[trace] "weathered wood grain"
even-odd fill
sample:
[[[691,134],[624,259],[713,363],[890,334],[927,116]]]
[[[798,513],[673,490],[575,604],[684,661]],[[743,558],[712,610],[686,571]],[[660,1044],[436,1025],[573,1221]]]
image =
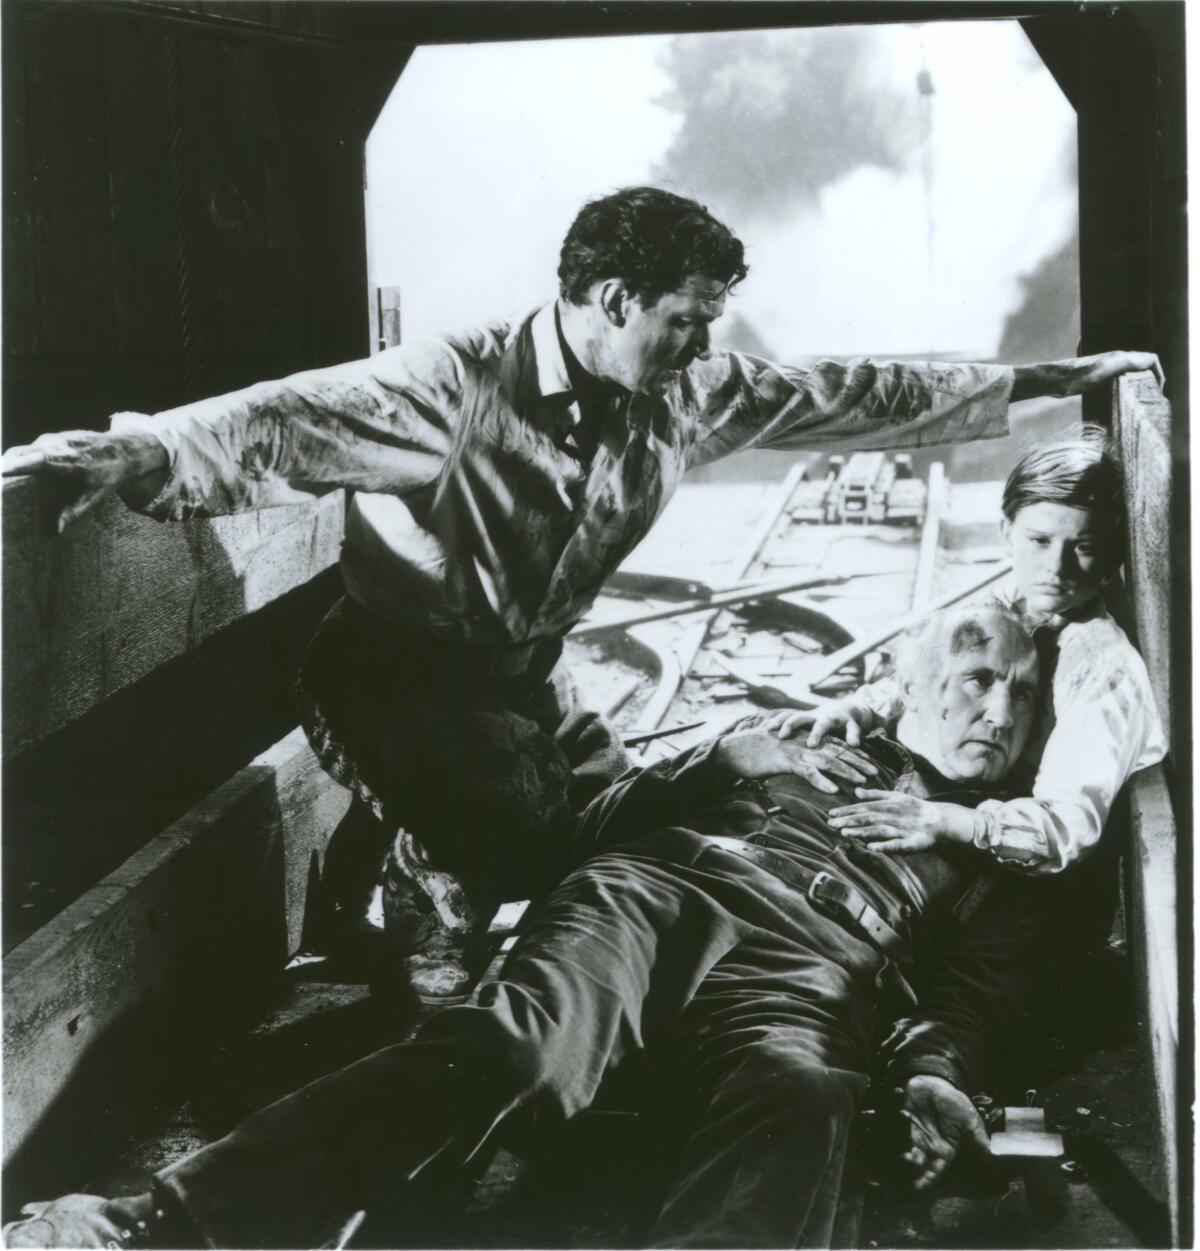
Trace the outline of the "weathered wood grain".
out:
[[[1170,525],[1173,492],[1171,449],[1171,408],[1152,374],[1144,372],[1121,376],[1114,391],[1113,427],[1125,472],[1125,498],[1129,534],[1126,578],[1130,598],[1135,606],[1139,649],[1145,658],[1164,727],[1170,733],[1172,699]]]
[[[1164,1173],[1173,1229],[1179,1233],[1179,1127],[1182,1110],[1178,1103],[1179,998],[1176,850],[1177,829],[1161,765],[1138,775],[1131,785],[1132,850],[1129,869],[1136,906],[1130,910],[1135,964],[1153,1068]]]
[[[33,221],[32,291],[33,307],[21,313],[34,319],[34,347],[40,351],[52,342],[58,352],[91,351],[109,354],[113,349],[113,253],[106,234],[110,205],[103,96],[103,69],[100,25],[92,19],[76,20],[53,6],[26,12],[24,25],[27,66],[28,149],[33,185],[54,187],[55,195],[39,198]]]
[[[54,502],[51,489],[34,477],[8,478],[3,485],[3,655],[5,678],[5,756],[10,756],[75,720],[101,700],[192,649],[222,627],[310,580],[338,559],[343,530],[344,502],[340,492],[308,505],[214,520],[161,524],[135,514],[113,499],[60,537],[50,533],[46,523]]]
[[[324,774],[297,730],[263,754],[7,956],[4,968],[4,1162],[18,1155],[51,1109],[58,1120],[69,1116],[80,1070],[113,1091],[136,1088],[148,1044],[187,1053],[197,1028],[208,1034],[258,990],[260,994],[298,946],[313,862],[348,805],[348,795]],[[132,1036],[116,1055],[105,1041],[124,1030]],[[86,1068],[97,1053],[105,1056],[102,1075]]]
[[[1139,774],[1131,785],[1132,847],[1130,861],[1133,903],[1131,915],[1136,963],[1158,1098],[1157,1113],[1173,1230],[1180,1229],[1178,1068],[1179,1002],[1176,824],[1162,766]],[[1170,735],[1173,694],[1170,549],[1173,482],[1171,451],[1171,408],[1152,373],[1122,375],[1113,391],[1113,427],[1125,473],[1125,501],[1128,523],[1126,586],[1134,611],[1138,645],[1144,657],[1164,727]]]
[[[112,249],[115,352],[120,358],[152,352],[168,355],[179,351],[181,286],[175,231],[180,228],[173,199],[174,176],[173,161],[180,158],[182,144],[172,152],[169,107],[148,107],[148,101],[167,100],[167,63],[162,35],[147,26],[130,23],[102,23],[107,152],[111,215],[108,231]]]

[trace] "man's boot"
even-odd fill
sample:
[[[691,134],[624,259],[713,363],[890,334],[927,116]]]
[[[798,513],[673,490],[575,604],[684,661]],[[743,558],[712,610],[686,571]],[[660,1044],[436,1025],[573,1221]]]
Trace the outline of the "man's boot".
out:
[[[378,820],[366,803],[356,797],[331,837],[327,848],[312,921],[305,935],[305,945],[318,952],[355,965],[367,965],[384,957],[391,946],[382,928],[369,920],[369,912],[395,832]]]
[[[385,865],[383,892],[384,929],[390,939],[405,952],[403,967],[409,987],[422,1002],[441,1003],[463,998],[469,993],[487,961],[487,931],[500,901],[468,887],[454,875],[436,868],[411,834],[401,829],[395,836]]]

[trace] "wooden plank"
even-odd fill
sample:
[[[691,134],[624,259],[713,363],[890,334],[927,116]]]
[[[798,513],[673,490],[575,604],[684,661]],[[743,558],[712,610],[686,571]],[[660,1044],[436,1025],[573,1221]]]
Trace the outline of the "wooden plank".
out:
[[[105,1052],[105,1040],[136,1021],[136,1039],[116,1056],[108,1053],[102,1074],[88,1074],[112,1091],[136,1087],[146,1039],[187,1054],[195,1027],[210,1032],[265,986],[299,944],[308,886],[329,835],[346,810],[350,796],[324,775],[298,729],[266,752],[12,952],[4,966],[4,1159],[6,1164],[25,1149],[49,1109],[62,1118],[92,1055]]]
[[[1156,1110],[1174,1245],[1178,1245],[1180,1223],[1179,1108],[1178,1097],[1179,999],[1177,936],[1176,825],[1161,765],[1137,775],[1129,788],[1132,825],[1131,886],[1135,906],[1129,909],[1136,971],[1153,1068],[1157,1105]]]
[[[180,278],[173,226],[175,215],[165,52],[161,35],[145,24],[105,22],[103,32],[111,221],[109,225],[113,262],[115,350],[121,354],[175,351],[180,337]]]
[[[1132,831],[1130,922],[1136,939],[1136,964],[1158,1099],[1157,1113],[1173,1234],[1178,1239],[1181,1226],[1178,1084],[1179,1014],[1176,825],[1162,767],[1137,775],[1130,788]],[[1171,526],[1173,487],[1171,448],[1171,407],[1151,372],[1120,376],[1113,394],[1113,431],[1124,467],[1128,541],[1125,586],[1135,614],[1137,642],[1145,661],[1166,734],[1171,734],[1174,673],[1171,626]]]
[[[5,730],[4,755],[10,756],[74,720],[103,699],[195,647],[218,630],[306,582],[338,560],[343,531],[344,501],[340,491],[311,504],[211,520],[161,524],[131,512],[114,498],[60,537],[50,534],[45,521],[54,504],[50,487],[34,477],[7,478],[3,485]]]
[[[1125,498],[1128,526],[1127,588],[1136,610],[1138,645],[1147,665],[1163,725],[1169,735],[1172,724],[1172,676],[1170,526],[1172,511],[1171,408],[1151,372],[1121,375],[1113,396],[1113,428],[1125,473]]]
[[[384,286],[377,289],[378,306],[377,315],[379,326],[379,349],[383,350],[387,348],[400,345],[402,338],[402,305],[401,288],[397,286]]]
[[[236,40],[189,34],[180,45],[192,211],[192,240],[200,361],[221,360],[242,351],[270,326],[266,218],[266,185],[262,138],[258,125],[247,125],[247,118],[256,117],[260,104],[261,50]],[[246,283],[249,274],[257,276],[253,283]]]
[[[945,506],[947,487],[945,480],[943,462],[935,461],[930,465],[927,485],[926,508],[910,612],[919,613],[925,610],[930,602],[937,555],[941,516]]]
[[[74,6],[47,6],[25,20],[27,66],[28,148],[36,193],[33,232],[35,342],[39,351],[58,353],[85,350],[113,350],[113,256],[106,229],[109,215],[108,164],[100,28],[97,22],[66,11]]]
[[[267,298],[266,324],[256,333],[255,342],[276,362],[275,371],[285,375],[310,365],[304,354],[304,337],[295,326],[293,310],[304,310],[313,298],[304,238],[301,203],[305,195],[309,158],[305,145],[312,141],[300,121],[298,104],[318,70],[311,56],[300,56],[294,51],[265,46],[260,53],[261,66],[259,122],[263,137],[263,177],[265,252],[263,289]]]
[[[3,231],[7,244],[5,248],[3,294],[4,351],[6,368],[10,357],[30,352],[36,344],[33,310],[35,286],[33,267],[34,248],[33,215],[27,209],[33,188],[32,156],[24,139],[30,127],[26,77],[29,54],[25,32],[26,18],[24,11],[11,4],[0,7],[0,44],[4,49],[4,71],[0,81],[0,97],[7,133],[2,152],[3,204]]]

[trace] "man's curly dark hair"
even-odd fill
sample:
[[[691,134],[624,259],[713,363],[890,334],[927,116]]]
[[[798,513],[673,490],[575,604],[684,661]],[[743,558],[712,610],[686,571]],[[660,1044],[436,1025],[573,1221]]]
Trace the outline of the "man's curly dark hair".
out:
[[[570,303],[583,304],[589,289],[599,280],[618,277],[643,306],[650,307],[666,293],[678,290],[691,275],[701,275],[730,287],[743,279],[748,271],[742,242],[698,202],[654,187],[630,187],[588,202],[578,214],[564,239],[558,272],[562,297]]]

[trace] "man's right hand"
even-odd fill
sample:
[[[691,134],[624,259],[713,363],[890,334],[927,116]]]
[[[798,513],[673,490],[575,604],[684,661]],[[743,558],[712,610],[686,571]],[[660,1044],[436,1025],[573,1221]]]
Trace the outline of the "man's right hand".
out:
[[[104,433],[81,431],[42,434],[32,444],[8,449],[0,462],[0,473],[6,476],[32,474],[59,482],[70,494],[70,499],[58,514],[56,528],[60,532],[80,518],[114,490],[120,490],[125,502],[134,508],[149,502],[161,491],[171,466],[166,448],[151,432]]]
[[[838,778],[857,786],[877,774],[877,768],[868,756],[843,743],[833,742],[819,748],[811,748],[794,741],[782,739],[770,729],[760,727],[726,735],[720,740],[716,749],[718,761],[740,778],[755,779],[790,773],[804,778],[820,791],[833,794],[839,791]]]

